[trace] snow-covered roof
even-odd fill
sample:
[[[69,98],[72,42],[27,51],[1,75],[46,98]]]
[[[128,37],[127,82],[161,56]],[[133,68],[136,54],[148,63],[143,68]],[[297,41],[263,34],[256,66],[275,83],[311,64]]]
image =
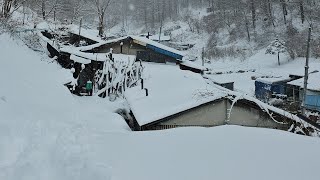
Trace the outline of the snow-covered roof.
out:
[[[142,42],[144,44],[146,44],[154,46],[167,51],[172,52],[179,55],[184,56],[185,54],[185,53],[175,49],[162,44],[154,41],[150,39],[143,37],[135,36],[131,35],[128,37],[130,37],[134,40]]]
[[[98,34],[98,30],[89,29],[81,28],[81,29],[80,35],[85,38],[90,39],[99,43],[99,42],[103,42],[105,41],[100,38]],[[69,30],[70,33],[78,35],[79,33],[79,27],[75,25],[70,25]]]
[[[256,104],[258,106],[272,117],[272,113],[276,113],[280,115],[301,123],[305,125],[305,127],[311,127],[315,128],[314,126],[306,122],[297,116],[278,108],[274,107],[262,102],[255,98],[239,92],[235,92],[214,84],[209,84],[201,75],[187,71],[180,71],[177,66],[172,66],[162,65],[163,67],[159,68],[160,65],[150,64],[144,64],[146,67],[144,71],[144,87],[147,88],[149,92],[149,96],[146,96],[145,90],[141,90],[141,87],[136,87],[129,89],[125,92],[125,96],[134,115],[140,126],[148,124],[167,117],[201,105],[216,100],[226,97],[234,97],[234,102],[241,100],[246,100]],[[203,93],[208,91],[210,95],[205,96],[201,96],[200,93]]]
[[[105,53],[90,53],[78,52],[74,52],[70,57],[70,59],[83,64],[88,64],[92,61],[90,60],[103,62],[110,58],[107,58],[107,54]],[[133,62],[136,60],[136,56],[132,55],[116,54],[112,54],[113,57],[115,61],[130,62],[132,63]]]
[[[135,87],[126,91],[125,96],[135,117],[141,126],[175,114],[221,98],[225,96],[226,94],[219,90],[214,88],[206,83],[204,79],[198,74],[187,71],[181,71],[178,66],[161,65],[164,67],[159,68],[160,65],[146,64],[146,67],[144,71],[144,87],[148,89],[150,96],[146,96],[145,90],[141,90],[141,87]],[[199,96],[199,91],[209,90],[214,92],[212,97],[203,97]]]
[[[108,44],[115,43],[126,39],[129,37],[121,37],[119,38],[113,39],[105,41],[100,42],[92,45],[87,46],[77,47],[76,49],[80,51],[88,51],[102,46]]]
[[[72,54],[70,57],[70,59],[76,62],[83,64],[90,64],[91,62],[91,60],[81,57],[77,56]]]
[[[309,90],[320,91],[320,74],[319,72],[317,73],[313,73],[309,74],[308,83],[308,88]],[[304,78],[300,78],[302,79],[298,79],[294,81],[289,82],[288,84],[296,86],[303,88],[304,86]]]
[[[127,36],[119,38],[106,41],[99,42],[99,43],[88,46],[81,47],[77,48],[78,50],[85,51],[91,50],[95,48],[100,47],[100,46],[113,43],[118,42],[125,39],[130,38],[134,40],[135,40],[135,42],[143,46],[151,45],[164,50],[174,53],[178,55],[183,56],[185,55],[185,53],[170,47],[164,45],[160,43],[154,41],[150,39],[143,37],[136,36],[130,35],[131,36]]]
[[[274,77],[272,78],[258,78],[256,81],[262,82],[268,84],[276,83],[290,80],[290,78],[278,77]]]
[[[194,63],[196,62],[187,61],[183,61],[179,64],[181,64],[188,67],[201,70],[203,71],[207,70],[207,68],[201,65]]]

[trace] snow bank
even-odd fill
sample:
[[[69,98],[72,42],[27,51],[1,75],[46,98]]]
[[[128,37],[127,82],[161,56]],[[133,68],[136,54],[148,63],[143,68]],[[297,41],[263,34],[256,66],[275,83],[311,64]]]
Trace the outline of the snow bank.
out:
[[[99,179],[108,177],[108,169],[107,160],[97,161],[94,159],[86,158],[85,153],[88,150],[86,146],[89,142],[93,146],[100,143],[99,139],[92,137],[117,129],[117,132],[126,131],[126,125],[123,120],[119,115],[112,113],[117,107],[111,108],[114,106],[104,101],[92,99],[84,102],[72,96],[70,92],[63,85],[67,76],[73,76],[70,72],[65,71],[55,64],[49,64],[45,61],[41,61],[42,57],[29,49],[21,43],[13,40],[6,34],[0,36],[0,110],[0,179],[6,180],[19,179],[39,179],[54,180],[58,179],[62,180],[67,179]],[[83,135],[87,136],[85,138],[81,137]],[[87,137],[88,133],[91,137]]]

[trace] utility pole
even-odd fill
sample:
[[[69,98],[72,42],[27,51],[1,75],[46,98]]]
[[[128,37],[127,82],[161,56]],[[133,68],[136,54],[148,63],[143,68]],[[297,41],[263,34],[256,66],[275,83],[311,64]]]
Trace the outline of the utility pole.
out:
[[[310,49],[311,33],[312,29],[311,28],[311,24],[309,28],[308,39],[307,46],[306,61],[305,68],[304,85],[302,101],[302,114],[305,115],[306,107],[306,96],[307,92],[308,78],[309,72],[308,74],[309,68],[309,63]]]

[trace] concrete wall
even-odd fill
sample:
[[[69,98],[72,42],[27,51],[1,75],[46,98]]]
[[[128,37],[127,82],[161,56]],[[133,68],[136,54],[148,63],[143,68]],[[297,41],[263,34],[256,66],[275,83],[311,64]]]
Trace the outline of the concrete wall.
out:
[[[198,126],[214,126],[221,125],[225,124],[226,116],[226,101],[220,101],[216,103],[211,103],[206,105],[199,108],[196,108],[188,112],[182,114],[176,117],[174,117],[168,121],[159,124],[162,125],[175,125],[184,126],[188,125],[193,126],[197,125]]]
[[[221,100],[221,101],[204,105],[200,107],[191,110],[170,118],[166,121],[152,126],[165,126],[169,125],[180,126],[215,126],[227,124],[254,127],[274,128],[281,129],[289,129],[288,125],[282,125],[277,123],[273,121],[270,117],[260,110],[244,105],[240,103],[233,107],[230,118],[229,120],[227,114],[227,109],[229,109],[231,105],[230,100]]]

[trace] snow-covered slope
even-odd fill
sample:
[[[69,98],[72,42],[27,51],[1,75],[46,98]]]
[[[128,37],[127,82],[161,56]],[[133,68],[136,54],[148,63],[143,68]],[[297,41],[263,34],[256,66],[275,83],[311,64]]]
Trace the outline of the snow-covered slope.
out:
[[[126,126],[123,119],[118,115],[111,112],[117,107],[99,99],[79,99],[72,96],[63,83],[71,74],[63,70],[58,66],[41,60],[41,56],[29,49],[18,41],[13,40],[6,34],[0,36],[0,137],[0,179],[71,179],[65,177],[72,172],[69,172],[68,168],[78,165],[77,161],[81,161],[88,164],[88,170],[83,170],[83,173],[90,173],[91,169],[99,169],[98,165],[90,165],[90,160],[82,160],[78,153],[84,150],[80,147],[89,142],[85,140],[78,141],[77,136],[80,134],[89,134],[93,135],[117,129],[117,131],[125,131]]]
[[[122,104],[112,104],[104,99],[73,97],[61,84],[71,74],[62,70],[58,66],[41,61],[41,56],[30,50],[17,41],[13,40],[7,35],[0,35],[0,172],[0,180],[7,180],[140,180],[159,179],[173,180],[182,179],[186,180],[203,179],[228,179],[232,180],[281,179],[299,180],[304,179],[318,179],[320,139],[305,137],[281,131],[231,126],[216,127],[208,129],[202,128],[185,128],[165,131],[149,132],[130,132],[126,130],[123,119],[112,112]]]

